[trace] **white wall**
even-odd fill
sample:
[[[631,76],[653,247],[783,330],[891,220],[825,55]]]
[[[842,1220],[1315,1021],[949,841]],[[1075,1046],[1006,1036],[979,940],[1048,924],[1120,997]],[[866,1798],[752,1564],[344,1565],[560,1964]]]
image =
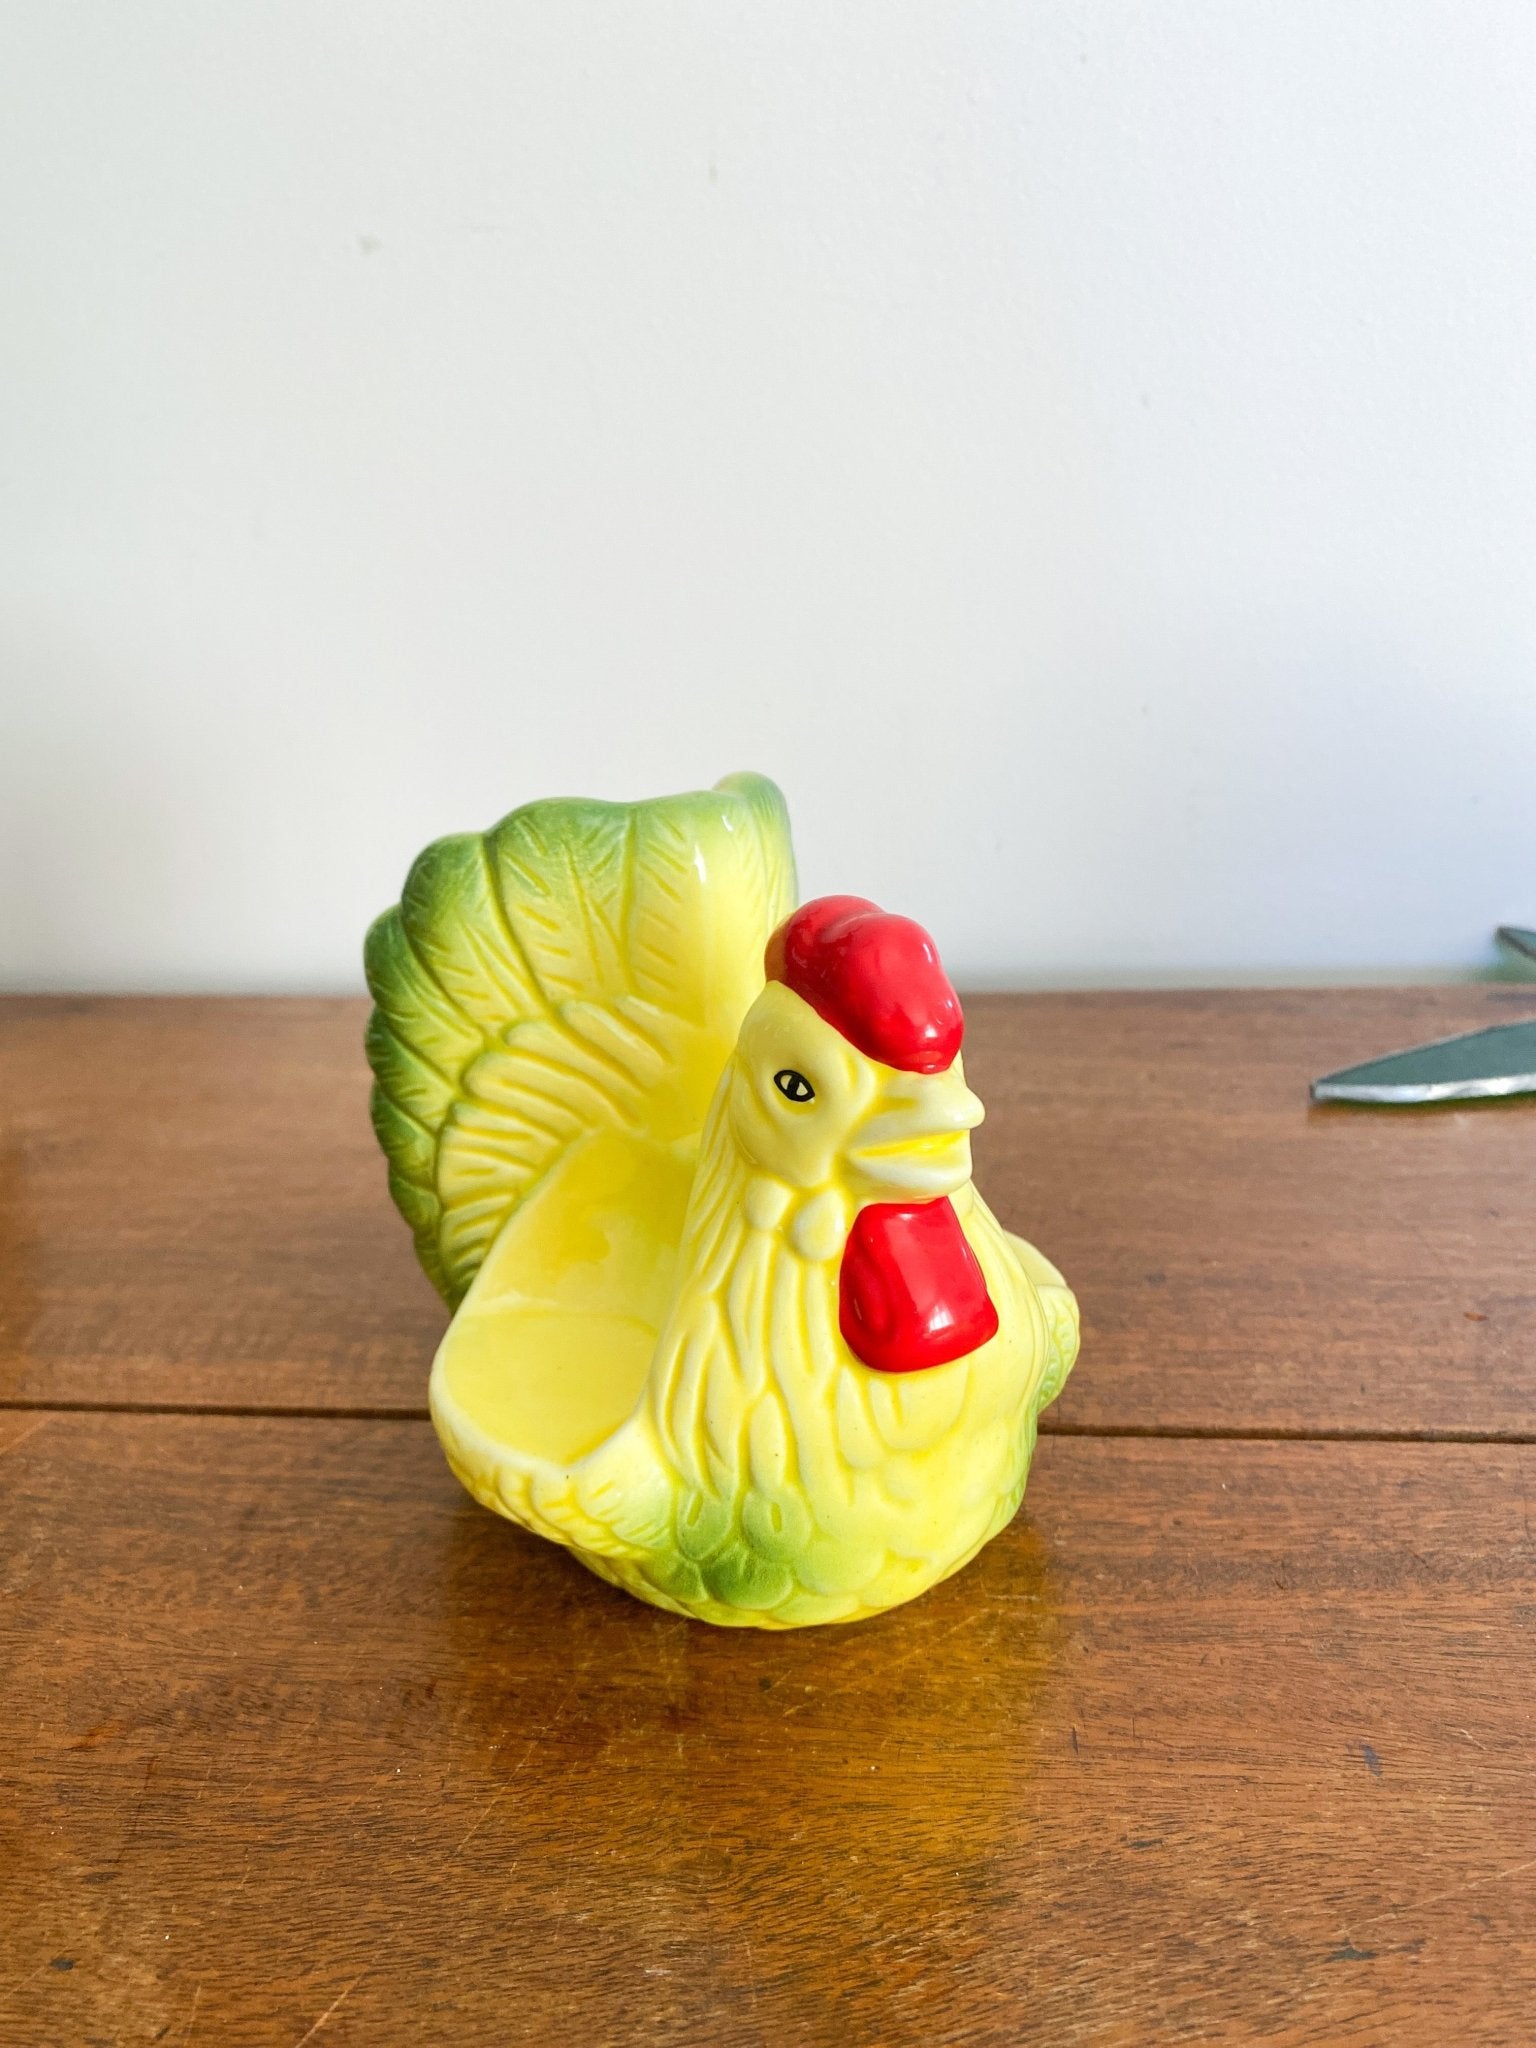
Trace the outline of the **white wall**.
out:
[[[755,765],[782,780],[796,816],[806,889],[868,892],[931,923],[958,978],[994,983],[1468,968],[1488,958],[1490,924],[1536,913],[1536,13],[1527,0],[605,0],[7,0],[0,43],[0,972],[13,987],[350,988],[361,934],[421,843],[545,793],[650,794]]]

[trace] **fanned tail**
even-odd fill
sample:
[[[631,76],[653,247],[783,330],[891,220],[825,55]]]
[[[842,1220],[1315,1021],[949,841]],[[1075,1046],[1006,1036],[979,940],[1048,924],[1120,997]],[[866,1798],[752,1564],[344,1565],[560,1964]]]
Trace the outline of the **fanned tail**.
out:
[[[413,1230],[421,1263],[449,1304],[456,1306],[510,1215],[572,1148],[594,1132],[617,1129],[666,1147],[696,1139],[743,1016],[762,984],[762,947],[795,902],[794,865],[783,798],[766,778],[737,774],[708,791],[626,805],[576,799],[536,802],[513,812],[488,832],[438,840],[414,862],[398,905],[378,919],[366,938],[365,967],[375,1006],[367,1032],[375,1128],[389,1164],[390,1193]]]

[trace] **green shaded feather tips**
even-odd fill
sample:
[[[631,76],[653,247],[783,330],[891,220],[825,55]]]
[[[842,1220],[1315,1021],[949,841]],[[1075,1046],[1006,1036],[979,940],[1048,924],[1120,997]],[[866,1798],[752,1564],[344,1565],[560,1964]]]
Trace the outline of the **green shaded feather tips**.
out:
[[[762,947],[795,902],[794,866],[783,796],[763,776],[728,776],[714,789],[628,805],[564,798],[524,805],[486,833],[458,835],[431,844],[412,865],[399,904],[376,920],[365,940],[365,973],[375,1006],[367,1030],[374,1128],[389,1165],[390,1193],[412,1230],[423,1268],[452,1307],[460,1301],[499,1231],[530,1191],[587,1135],[615,1127],[665,1145],[696,1136],[746,1010],[762,985]]]

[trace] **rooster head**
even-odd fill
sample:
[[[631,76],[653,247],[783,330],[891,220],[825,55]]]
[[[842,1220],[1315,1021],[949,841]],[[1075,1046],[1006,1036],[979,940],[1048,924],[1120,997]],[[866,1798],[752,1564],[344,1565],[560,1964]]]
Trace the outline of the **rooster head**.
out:
[[[930,937],[920,926],[855,897],[823,897],[801,907],[774,932],[766,951],[767,984],[747,1015],[739,1038],[728,1099],[731,1126],[738,1145],[759,1169],[803,1192],[838,1185],[853,1203],[925,1203],[952,1194],[971,1179],[970,1131],[983,1120],[983,1106],[966,1086],[960,1056],[963,1014]]]

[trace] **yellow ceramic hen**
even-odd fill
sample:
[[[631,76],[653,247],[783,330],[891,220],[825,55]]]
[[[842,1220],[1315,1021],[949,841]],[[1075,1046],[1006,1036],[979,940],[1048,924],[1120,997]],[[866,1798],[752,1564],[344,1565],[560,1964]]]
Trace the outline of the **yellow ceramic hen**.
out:
[[[971,1186],[969,1133],[983,1115],[962,1074],[960,1010],[926,933],[855,898],[821,899],[793,914],[793,860],[780,794],[761,777],[736,776],[709,792],[628,805],[556,801],[525,806],[488,833],[437,842],[414,865],[399,906],[376,922],[367,942],[376,1126],[425,1267],[456,1311],[432,1370],[431,1413],[454,1470],[479,1501],[573,1550],[596,1573],[650,1602],[714,1622],[776,1627],[853,1620],[913,1597],[963,1565],[1016,1512],[1042,1408],[1060,1389],[1077,1350],[1076,1304],[1054,1266],[999,1225]]]

